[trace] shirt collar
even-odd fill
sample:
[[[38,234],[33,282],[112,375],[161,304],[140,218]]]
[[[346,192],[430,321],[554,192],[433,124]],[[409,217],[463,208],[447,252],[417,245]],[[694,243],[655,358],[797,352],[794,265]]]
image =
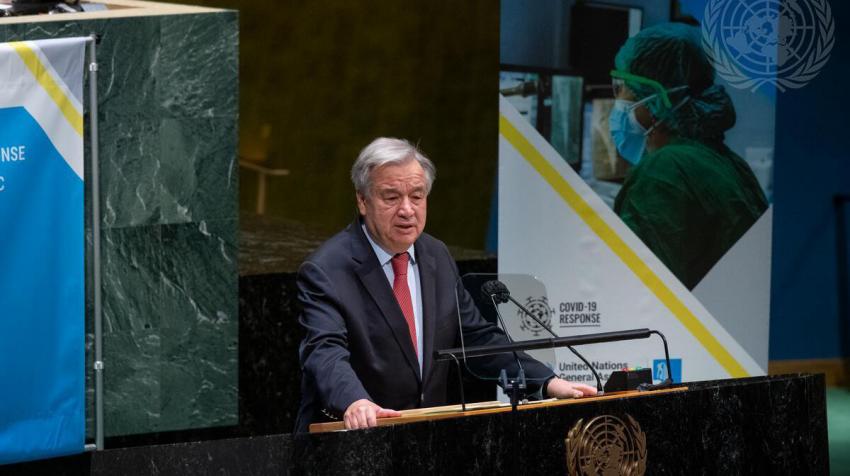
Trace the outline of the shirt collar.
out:
[[[383,266],[390,262],[390,261],[394,255],[387,252],[373,240],[364,222],[361,227],[377,257],[381,266]],[[410,257],[410,261],[412,264],[416,264],[415,252],[414,245],[411,245],[407,251]]]

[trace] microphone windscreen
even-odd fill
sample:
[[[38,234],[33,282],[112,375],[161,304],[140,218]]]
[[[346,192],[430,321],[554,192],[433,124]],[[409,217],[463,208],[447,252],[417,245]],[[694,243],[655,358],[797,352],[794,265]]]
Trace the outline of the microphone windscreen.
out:
[[[507,302],[506,296],[510,294],[505,284],[498,280],[492,280],[484,283],[481,288],[482,296],[487,300],[494,299],[496,303],[502,303]]]

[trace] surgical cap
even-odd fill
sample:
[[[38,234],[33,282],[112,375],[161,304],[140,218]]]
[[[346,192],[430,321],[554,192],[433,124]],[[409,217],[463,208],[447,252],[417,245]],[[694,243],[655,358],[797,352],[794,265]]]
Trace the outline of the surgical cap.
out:
[[[618,70],[658,81],[668,90],[685,84],[689,89],[671,94],[670,100],[674,106],[687,96],[691,98],[673,113],[657,98],[648,102],[647,107],[656,118],[665,120],[665,124],[677,135],[698,140],[722,140],[725,131],[734,126],[736,118],[734,106],[730,98],[722,86],[714,84],[714,69],[701,44],[699,28],[681,23],[666,23],[647,28],[627,40],[616,55],[615,65]],[[642,99],[657,92],[648,86],[626,80],[627,87],[636,95],[636,99]]]

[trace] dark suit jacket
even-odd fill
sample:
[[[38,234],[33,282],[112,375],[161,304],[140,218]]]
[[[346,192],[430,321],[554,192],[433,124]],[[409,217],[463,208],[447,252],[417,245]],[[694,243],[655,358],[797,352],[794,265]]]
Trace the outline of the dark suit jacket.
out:
[[[459,346],[459,314],[466,346],[507,342],[504,333],[481,317],[471,298],[459,281],[456,265],[443,242],[423,233],[414,245],[420,275],[423,333],[423,369],[421,374],[405,320],[384,272],[358,221],[356,221],[327,241],[303,263],[298,272],[299,299],[303,307],[299,321],[307,333],[299,348],[302,373],[302,399],[296,424],[296,432],[307,431],[310,423],[324,420],[322,412],[340,418],[350,404],[359,399],[368,399],[383,407],[398,410],[445,404],[448,363],[433,361],[434,350]],[[470,361],[482,375],[496,377],[502,368],[507,368],[510,376],[516,373],[514,355],[477,358]],[[520,353],[527,376],[539,385],[528,385],[531,392],[554,373],[546,366]]]

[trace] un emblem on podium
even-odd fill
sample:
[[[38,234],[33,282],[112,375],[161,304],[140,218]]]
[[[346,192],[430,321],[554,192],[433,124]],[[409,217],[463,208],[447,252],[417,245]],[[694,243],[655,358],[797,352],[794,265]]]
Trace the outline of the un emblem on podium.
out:
[[[604,415],[592,419],[586,423],[580,418],[571,428],[566,439],[566,451],[568,474],[572,476],[612,476],[616,475],[639,476],[645,474],[647,457],[646,444],[646,437],[639,424],[630,416],[626,414],[626,422],[619,418],[611,415]]]

